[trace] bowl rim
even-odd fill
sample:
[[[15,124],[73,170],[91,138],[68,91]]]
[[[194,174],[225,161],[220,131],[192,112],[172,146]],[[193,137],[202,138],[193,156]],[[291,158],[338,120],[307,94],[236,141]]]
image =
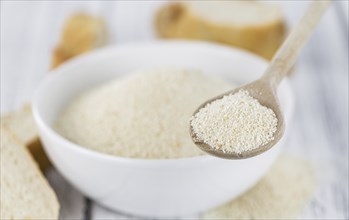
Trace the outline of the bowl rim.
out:
[[[143,47],[185,46],[186,47],[207,48],[204,50],[219,50],[228,53],[237,53],[249,58],[250,59],[256,59],[267,64],[269,61],[257,55],[242,49],[221,44],[202,41],[190,40],[153,40],[155,41],[143,42],[132,42],[119,45],[115,44],[106,46],[76,57],[64,63],[55,69],[50,71],[40,83],[35,92],[32,101],[32,110],[35,121],[39,129],[43,129],[48,136],[58,142],[62,143],[60,147],[69,148],[80,154],[102,160],[113,162],[122,162],[131,163],[138,162],[150,164],[166,163],[171,164],[181,162],[181,163],[203,162],[222,159],[224,158],[219,158],[209,155],[205,155],[177,158],[155,158],[151,159],[145,158],[139,158],[125,157],[107,154],[84,147],[65,138],[54,130],[54,129],[43,120],[39,112],[38,104],[44,85],[52,83],[55,79],[60,77],[58,72],[64,72],[72,66],[87,62],[92,59],[95,59],[100,56],[105,56],[116,50],[125,50]],[[293,114],[294,104],[294,96],[288,79],[283,79],[288,85],[286,90],[289,90],[290,106],[290,112],[287,117],[286,113],[284,118],[291,118]],[[253,159],[261,156],[267,152],[250,158],[244,159],[245,160]],[[231,161],[242,161],[240,160],[228,160]],[[44,146],[45,149],[48,146]]]

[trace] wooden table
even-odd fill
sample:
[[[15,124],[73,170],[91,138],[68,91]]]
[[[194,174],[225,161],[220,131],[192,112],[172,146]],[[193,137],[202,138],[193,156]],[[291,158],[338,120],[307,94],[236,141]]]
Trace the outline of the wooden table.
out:
[[[336,1],[324,17],[302,54],[291,80],[296,98],[296,109],[294,122],[291,129],[286,150],[314,162],[319,174],[319,187],[311,203],[301,215],[301,218],[316,219],[348,219],[348,183],[348,73],[348,1]],[[154,39],[152,16],[155,9],[165,2],[157,1],[106,1],[102,2],[92,1],[87,2],[77,1],[27,1],[23,2],[1,1],[1,113],[14,109],[29,101],[35,89],[47,73],[50,65],[51,53],[57,42],[64,21],[71,12],[85,11],[95,14],[101,14],[107,20],[111,38],[111,43],[119,44],[136,41],[149,41]],[[106,209],[86,198],[65,181],[57,171],[53,170],[46,175],[58,195],[61,205],[61,219],[133,219],[129,216]],[[308,3],[304,1],[282,1],[288,21],[291,26],[296,22]]]

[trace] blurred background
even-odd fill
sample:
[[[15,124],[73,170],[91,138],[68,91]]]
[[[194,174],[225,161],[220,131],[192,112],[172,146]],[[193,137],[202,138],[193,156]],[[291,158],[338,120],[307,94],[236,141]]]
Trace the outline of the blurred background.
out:
[[[316,219],[348,219],[348,186],[349,182],[348,167],[348,73],[348,53],[349,47],[348,30],[348,1],[334,1],[332,6],[325,15],[303,51],[290,77],[296,99],[296,106],[294,122],[291,128],[286,151],[306,159],[315,164],[319,179],[319,186],[310,204],[302,214],[301,218]],[[62,40],[62,31],[66,22],[71,15],[81,12],[100,17],[104,20],[107,32],[107,44],[122,44],[135,42],[156,40],[159,36],[156,31],[155,22],[155,16],[157,11],[169,2],[163,1],[1,1],[1,114],[18,108],[30,100],[36,87],[52,67],[56,54],[58,46]],[[133,218],[101,207],[82,195],[72,187],[55,170],[50,170],[46,175],[57,193],[61,204],[61,218],[80,219]],[[287,28],[292,28],[303,13],[310,1],[272,1],[281,5],[285,18]]]

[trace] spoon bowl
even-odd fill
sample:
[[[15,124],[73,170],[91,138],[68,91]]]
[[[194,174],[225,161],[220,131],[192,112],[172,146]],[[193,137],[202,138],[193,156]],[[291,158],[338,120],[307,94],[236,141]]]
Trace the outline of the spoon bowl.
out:
[[[202,150],[214,156],[227,159],[242,159],[251,157],[256,156],[268,150],[276,144],[282,137],[285,129],[284,118],[275,89],[271,86],[269,82],[262,79],[258,80],[215,97],[207,101],[201,105],[196,110],[193,115],[197,113],[208,104],[214,101],[221,99],[225,96],[231,95],[236,93],[241,90],[248,91],[249,95],[254,98],[258,100],[260,104],[270,109],[275,113],[277,120],[277,129],[273,136],[275,138],[266,144],[250,150],[239,153],[232,151],[227,152],[219,149],[215,149],[209,145],[199,138],[193,130],[192,126],[190,126],[190,134],[195,144]]]

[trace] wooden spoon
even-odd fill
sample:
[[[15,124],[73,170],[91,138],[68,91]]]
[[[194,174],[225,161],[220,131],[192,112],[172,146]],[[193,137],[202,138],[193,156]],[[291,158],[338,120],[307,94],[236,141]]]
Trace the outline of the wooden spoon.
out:
[[[293,65],[300,51],[313,31],[316,25],[319,21],[321,17],[328,7],[331,1],[325,0],[314,0],[310,5],[304,15],[278,50],[264,74],[261,78],[253,82],[223,94],[207,101],[200,106],[194,113],[194,115],[209,103],[242,90],[248,91],[250,96],[258,100],[260,104],[273,110],[278,120],[277,130],[274,134],[274,140],[271,141],[264,145],[252,150],[240,153],[232,152],[224,152],[221,150],[210,146],[198,138],[193,130],[192,126],[190,126],[190,134],[195,144],[200,148],[210,154],[219,157],[229,159],[242,159],[252,157],[260,154],[268,150],[280,140],[284,133],[285,124],[284,123],[284,119],[277,96],[277,87]]]

